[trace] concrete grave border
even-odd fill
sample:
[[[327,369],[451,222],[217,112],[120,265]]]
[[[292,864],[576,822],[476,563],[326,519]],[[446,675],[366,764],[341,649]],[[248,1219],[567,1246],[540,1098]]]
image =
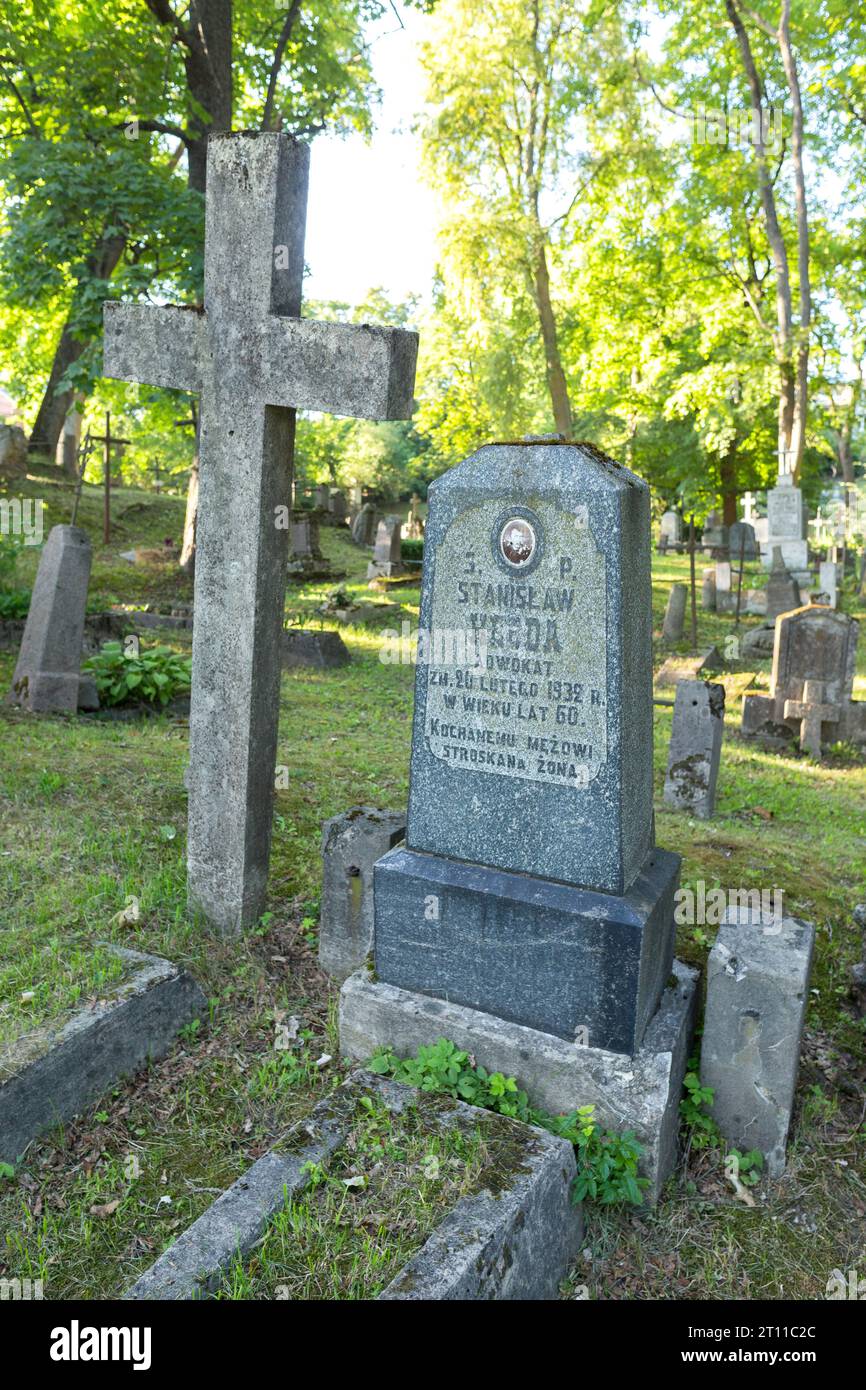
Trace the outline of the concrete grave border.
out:
[[[0,1045],[0,1161],[15,1163],[33,1139],[84,1110],[122,1077],[132,1074],[147,1061],[167,1054],[180,1028],[206,1012],[206,998],[194,978],[168,960],[105,943],[133,968],[131,977],[114,986],[104,998],[81,1007],[62,1023],[48,1022],[9,1044]]]
[[[679,1107],[695,1022],[699,971],[674,959],[671,978],[635,1056],[582,1045],[451,1002],[403,989],[375,979],[364,969],[350,976],[341,988],[339,1033],[342,1053],[351,1058],[368,1058],[378,1047],[391,1046],[399,1057],[413,1056],[420,1045],[430,1045],[443,1036],[474,1055],[479,1065],[514,1076],[529,1095],[530,1103],[553,1114],[567,1113],[583,1105],[594,1104],[597,1119],[604,1125],[621,1132],[633,1130],[643,1149],[639,1171],[651,1181],[644,1198],[653,1204],[676,1166],[678,1151]]]
[[[488,1190],[462,1198],[379,1297],[384,1300],[553,1300],[584,1239],[582,1209],[571,1204],[570,1189],[576,1170],[573,1148],[567,1141],[514,1120],[457,1101],[437,1118],[437,1124],[510,1125],[524,1146],[526,1155],[511,1184],[493,1196]],[[214,1288],[235,1257],[248,1254],[286,1202],[304,1191],[310,1180],[306,1165],[326,1162],[343,1143],[354,1115],[359,1090],[376,1090],[390,1110],[399,1114],[415,1096],[415,1089],[360,1070],[354,1073],[217,1199],[135,1283],[124,1296],[128,1300],[191,1300]]]

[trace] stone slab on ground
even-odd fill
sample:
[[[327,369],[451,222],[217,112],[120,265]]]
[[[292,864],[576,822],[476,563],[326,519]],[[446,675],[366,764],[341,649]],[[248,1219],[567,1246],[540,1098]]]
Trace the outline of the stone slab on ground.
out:
[[[206,1000],[195,979],[165,959],[111,946],[129,965],[132,974],[97,1002],[87,1004],[62,1023],[48,1023],[0,1049],[0,1161],[15,1163],[34,1138],[85,1109],[122,1077],[132,1074],[149,1059],[160,1058],[169,1050],[180,1028],[206,1012]]]
[[[494,1196],[485,1190],[462,1199],[422,1248],[380,1296],[385,1300],[551,1299],[578,1251],[583,1234],[582,1211],[570,1203],[570,1188],[576,1169],[572,1146],[551,1134],[455,1101],[438,1122],[444,1125],[459,1121],[478,1127],[507,1124],[524,1151],[511,1181]],[[124,1297],[129,1300],[184,1300],[197,1298],[214,1288],[237,1256],[246,1256],[262,1235],[271,1219],[310,1184],[309,1164],[326,1164],[343,1142],[351,1126],[359,1096],[375,1090],[389,1109],[398,1113],[413,1103],[414,1089],[359,1070],[290,1130],[285,1140],[256,1162],[140,1277]]]
[[[351,658],[350,653],[339,634],[334,632],[292,628],[285,628],[282,637],[282,669],[291,669],[299,667],[312,667],[322,669],[332,669],[348,664]]]
[[[711,1111],[727,1141],[742,1152],[757,1148],[765,1155],[769,1176],[776,1177],[784,1171],[787,1137],[791,1119],[814,943],[814,926],[798,919],[766,917],[750,909],[729,909],[723,919],[708,960],[707,997],[701,1056],[701,1081],[715,1091]]]
[[[715,646],[693,657],[669,656],[663,663],[654,679],[654,689],[673,689],[679,680],[693,680],[706,670],[715,670],[724,663],[724,659]]]
[[[641,1171],[650,1181],[646,1200],[656,1201],[676,1162],[680,1099],[695,1021],[698,972],[675,959],[670,982],[635,1057],[577,1044],[459,1005],[401,989],[373,979],[365,970],[352,975],[342,987],[340,1006],[340,1043],[343,1054],[364,1061],[379,1047],[390,1046],[401,1058],[414,1055],[418,1047],[445,1037],[472,1053],[481,1066],[515,1076],[533,1105],[556,1115],[593,1103],[599,1123],[621,1132],[632,1129],[643,1148]]]
[[[111,640],[120,640],[130,627],[128,616],[109,612],[105,613],[85,615],[82,645],[82,657],[88,657],[95,654],[104,642]],[[26,618],[0,620],[0,651],[16,651],[20,647],[26,623]]]

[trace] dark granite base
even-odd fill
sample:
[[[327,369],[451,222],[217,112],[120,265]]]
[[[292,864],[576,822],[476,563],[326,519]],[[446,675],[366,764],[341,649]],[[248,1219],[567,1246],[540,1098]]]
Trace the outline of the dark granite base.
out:
[[[396,847],[376,863],[374,872],[376,973],[383,982],[472,1008],[584,1045],[629,1054],[636,1052],[670,976],[674,946],[674,899],[680,868],[679,855],[652,849],[628,893],[620,897]]]

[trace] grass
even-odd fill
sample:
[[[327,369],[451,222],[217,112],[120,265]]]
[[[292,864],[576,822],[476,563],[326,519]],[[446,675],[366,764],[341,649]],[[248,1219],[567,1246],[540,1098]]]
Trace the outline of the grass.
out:
[[[361,1095],[345,1143],[326,1166],[311,1165],[309,1188],[274,1218],[252,1256],[234,1262],[214,1296],[220,1299],[375,1299],[421,1247],[461,1198],[486,1186],[496,1187],[502,1167],[513,1162],[514,1141],[507,1124],[442,1123],[443,1101],[420,1093],[416,1104],[395,1115],[373,1090]]]
[[[5,958],[0,970],[0,1044],[13,1041],[49,1022],[59,1022],[85,1001],[102,997],[110,987],[119,984],[129,973],[128,963],[104,945],[71,948],[56,935],[41,946],[33,945],[28,953],[26,949]]]
[[[193,971],[209,1000],[207,1014],[161,1064],[118,1086],[77,1122],[31,1146],[14,1178],[0,1179],[0,1276],[44,1278],[46,1298],[115,1298],[226,1187],[343,1077],[336,1038],[336,993],[316,965],[321,823],[353,804],[406,805],[414,669],[380,662],[381,626],[401,626],[393,612],[374,624],[340,626],[317,612],[332,584],[290,589],[286,614],[340,631],[353,656],[350,666],[329,672],[297,670],[283,676],[277,762],[288,770],[277,796],[269,907],[259,926],[232,944],[213,938],[187,915],[185,902],[186,722],[162,716],[126,724],[0,712],[1,1021],[11,1028],[100,989],[95,943],[105,940],[160,954]],[[596,1297],[817,1298],[833,1268],[855,1268],[866,1242],[863,1026],[847,1000],[847,971],[864,951],[850,914],[866,896],[866,765],[848,750],[817,764],[793,749],[781,756],[741,741],[737,705],[727,715],[717,816],[702,823],[663,808],[661,790],[672,711],[655,708],[656,840],[683,855],[683,883],[782,889],[787,910],[817,924],[816,953],[789,1167],[781,1183],[755,1187],[753,1209],[737,1200],[714,1151],[693,1151],[657,1210],[592,1213],[583,1260],[571,1281]],[[104,602],[190,602],[190,585],[171,564],[138,568],[118,559],[118,551],[180,534],[184,499],[116,493],[121,533],[102,548],[99,491],[87,488],[80,518],[95,544],[91,593]],[[365,604],[378,599],[365,584],[366,557],[332,528],[322,528],[323,550],[348,577],[343,586]],[[653,609],[658,634],[670,583],[688,577],[688,557],[653,557]],[[48,501],[48,521],[68,520],[68,497],[48,469],[26,485]],[[680,927],[677,954],[704,967],[714,928]],[[735,637],[734,619],[698,612],[701,648]],[[415,625],[420,594],[416,586],[388,595]],[[189,652],[189,635],[181,632],[141,637]],[[866,643],[861,641],[856,693],[866,699]],[[0,686],[10,684],[15,654],[0,654]],[[138,921],[124,924],[119,915],[131,896],[139,901]],[[295,1036],[289,1052],[275,1045],[291,1019]],[[769,661],[750,667],[767,683]]]

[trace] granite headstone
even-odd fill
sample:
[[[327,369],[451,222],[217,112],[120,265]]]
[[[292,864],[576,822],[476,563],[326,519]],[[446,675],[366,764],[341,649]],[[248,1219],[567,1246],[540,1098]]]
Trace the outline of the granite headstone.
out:
[[[380,981],[466,1006],[564,1038],[584,1036],[590,1045],[630,1054],[637,1048],[669,977],[673,948],[673,901],[680,859],[654,847],[652,805],[652,680],[649,489],[643,480],[590,446],[542,441],[487,446],[430,486],[420,626],[428,636],[429,659],[417,665],[407,842],[381,859],[375,868],[375,956]]]

